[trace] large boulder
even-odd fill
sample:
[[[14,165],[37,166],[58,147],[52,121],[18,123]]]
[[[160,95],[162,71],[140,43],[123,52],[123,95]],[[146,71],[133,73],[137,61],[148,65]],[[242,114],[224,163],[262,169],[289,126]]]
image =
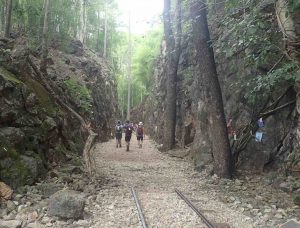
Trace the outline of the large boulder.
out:
[[[7,154],[12,157],[7,157],[0,160],[0,179],[4,181],[9,185],[14,188],[21,186],[25,184],[32,184],[36,181],[38,177],[42,175],[45,171],[42,160],[39,156],[34,154],[33,152],[30,154],[30,151],[27,151],[26,154],[22,155],[17,154],[15,150],[10,151],[8,150]],[[33,156],[28,156],[28,155],[32,155]]]
[[[299,194],[295,196],[293,201],[294,203],[295,204],[299,206],[300,206],[300,194]]]
[[[74,40],[72,41],[71,41],[66,51],[69,54],[73,54],[77,56],[83,56],[84,52],[84,48],[82,42],[79,40]]]
[[[22,224],[22,221],[16,220],[10,220],[6,221],[0,221],[0,227],[3,228],[21,228]]]
[[[22,162],[19,158],[15,158],[15,157],[12,158],[8,157],[10,158],[5,158],[0,160],[0,166],[1,170],[0,175],[0,179],[7,183],[7,184],[13,188],[26,184],[27,180],[30,176],[30,172],[29,171]],[[14,154],[14,156],[19,156],[16,154]]]
[[[20,158],[21,162],[25,165],[24,166],[30,173],[29,177],[27,179],[27,183],[32,184],[34,183],[41,173],[42,174],[45,170],[43,166],[43,163],[40,157],[36,156],[34,157],[23,155],[21,155]]]
[[[63,189],[63,185],[58,183],[43,183],[37,186],[37,188],[42,192],[40,193],[44,196],[42,197],[48,198],[52,195],[59,191],[59,190]]]
[[[83,197],[79,192],[68,190],[61,190],[52,195],[49,200],[48,213],[48,215],[53,216],[55,216],[66,219],[79,219],[83,217],[83,212],[85,204],[84,198]]]

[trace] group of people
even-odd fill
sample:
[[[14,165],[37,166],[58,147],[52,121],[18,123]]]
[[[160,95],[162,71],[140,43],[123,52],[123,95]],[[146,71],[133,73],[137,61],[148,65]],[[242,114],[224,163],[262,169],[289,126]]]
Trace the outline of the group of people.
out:
[[[144,133],[143,124],[144,123],[140,122],[137,124],[135,124],[131,123],[127,120],[125,124],[123,125],[120,120],[118,120],[115,129],[116,145],[117,149],[119,147],[121,148],[122,146],[121,141],[123,132],[125,133],[126,151],[129,151],[130,139],[131,141],[132,133],[136,131],[136,135],[138,142],[139,147],[142,148],[143,138],[144,140]]]

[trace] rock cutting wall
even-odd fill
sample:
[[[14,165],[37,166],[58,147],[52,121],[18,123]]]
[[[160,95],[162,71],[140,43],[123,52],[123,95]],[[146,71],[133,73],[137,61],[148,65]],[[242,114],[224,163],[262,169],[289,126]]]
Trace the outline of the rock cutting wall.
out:
[[[79,122],[72,115],[57,104],[28,63],[27,58],[30,57],[36,65],[39,65],[39,51],[29,51],[26,39],[19,38],[15,40],[1,39],[0,44],[0,179],[9,185],[15,187],[26,184],[31,184],[52,165],[56,165],[70,159],[74,154],[81,155],[86,136],[82,135]],[[63,52],[61,47],[50,48],[48,63],[48,79],[57,95],[66,103],[80,114],[86,121],[91,123],[91,127],[99,134],[99,140],[107,140],[110,136],[110,127],[117,109],[116,96],[116,83],[111,70],[104,60],[98,57],[92,52],[84,48],[80,42],[72,41]]]
[[[269,105],[285,93],[284,97],[280,101],[279,106],[287,103],[296,99],[297,88],[284,84],[267,97],[262,94],[257,94],[258,98],[253,102],[245,97],[255,85],[243,86],[236,86],[237,82],[246,81],[253,78],[258,78],[260,74],[268,72],[278,60],[271,60],[263,65],[258,67],[244,65],[246,53],[256,54],[257,50],[251,49],[246,49],[234,54],[222,53],[216,47],[214,50],[220,84],[222,88],[224,105],[227,119],[232,118],[234,130],[238,132],[238,139],[244,135],[242,129],[250,123],[253,123],[253,132],[247,147],[239,153],[238,167],[242,169],[261,172],[268,167],[292,167],[297,170],[299,153],[296,139],[299,131],[296,123],[299,118],[299,113],[295,107],[294,103],[264,119],[265,125],[263,132],[263,143],[255,142],[255,128],[256,121],[263,108]],[[177,86],[177,115],[176,138],[179,147],[190,147],[190,154],[199,169],[212,162],[210,140],[207,132],[207,116],[205,116],[205,105],[202,100],[201,83],[198,79],[193,54],[194,49],[189,34],[192,30],[188,30],[183,35],[182,51],[179,63]],[[157,62],[157,67],[154,75],[155,83],[152,92],[144,106],[144,114],[147,132],[160,144],[162,144],[164,111],[166,95],[166,77],[164,71],[165,58],[164,45],[162,43],[161,54]],[[235,35],[230,33],[221,25],[224,18],[224,5],[220,4],[211,11],[209,21],[213,43],[231,42],[236,40]],[[268,1],[259,2],[257,6],[262,14],[270,20],[270,33],[265,33],[265,39],[271,39],[280,46],[282,39],[277,25],[274,4]],[[184,9],[184,18],[190,20],[188,12]],[[231,144],[235,143],[231,137]]]

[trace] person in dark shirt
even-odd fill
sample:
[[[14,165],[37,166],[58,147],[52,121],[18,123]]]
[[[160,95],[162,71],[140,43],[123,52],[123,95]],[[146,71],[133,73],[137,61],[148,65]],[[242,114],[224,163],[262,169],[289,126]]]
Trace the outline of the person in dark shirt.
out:
[[[122,132],[122,125],[120,120],[118,120],[117,125],[115,127],[115,131],[116,145],[117,149],[119,146],[121,149],[122,145],[121,147]]]
[[[129,151],[129,147],[132,134],[133,130],[133,128],[132,124],[130,124],[129,120],[127,120],[125,126],[124,125],[125,133],[125,137],[126,147],[126,151]]]
[[[144,134],[143,123],[141,122],[139,122],[136,132],[136,134],[138,142],[139,147],[142,148],[143,138],[144,140]]]

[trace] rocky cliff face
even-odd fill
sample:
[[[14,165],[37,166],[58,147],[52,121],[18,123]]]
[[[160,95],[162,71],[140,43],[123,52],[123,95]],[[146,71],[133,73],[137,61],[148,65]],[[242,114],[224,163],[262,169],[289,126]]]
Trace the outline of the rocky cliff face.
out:
[[[14,40],[1,39],[0,44],[0,179],[14,187],[25,184],[31,184],[52,165],[58,164],[71,158],[71,154],[81,154],[86,136],[81,134],[80,124],[71,114],[61,107],[49,93],[43,83],[28,62],[29,57],[37,66],[39,62],[39,52],[30,50],[26,39],[20,38]],[[80,42],[74,41],[69,44],[64,49],[56,44],[50,49],[48,61],[48,81],[57,95],[68,105],[79,113],[92,127],[99,135],[99,140],[106,140],[110,133],[109,127],[114,118],[117,107],[116,100],[116,83],[111,70],[104,60],[98,57],[92,52],[84,48]]]
[[[271,92],[267,91],[259,91],[255,94],[255,100],[246,96],[259,84],[260,75],[265,74],[275,65],[280,56],[277,50],[269,50],[274,54],[275,58],[267,60],[262,64],[256,67],[245,63],[245,57],[251,53],[257,56],[258,50],[262,50],[261,43],[254,48],[246,48],[239,50],[231,49],[226,54],[217,48],[223,45],[238,42],[236,34],[228,32],[227,28],[222,25],[224,17],[224,5],[220,4],[211,11],[209,20],[213,42],[219,80],[222,88],[224,105],[227,119],[232,118],[233,122],[233,128],[237,133],[237,142],[231,136],[231,142],[234,154],[239,153],[237,164],[240,169],[262,172],[268,166],[284,167],[288,170],[296,170],[299,165],[299,152],[297,138],[299,134],[298,126],[299,112],[295,107],[295,102],[297,91],[297,87],[292,87],[287,83],[282,83],[281,87]],[[176,137],[179,147],[190,147],[190,154],[199,169],[212,161],[210,143],[212,139],[207,135],[207,117],[204,112],[205,106],[201,98],[201,81],[197,80],[199,72],[195,72],[193,53],[193,45],[188,34],[192,32],[188,29],[183,36],[182,51],[179,63],[177,87],[177,116]],[[165,62],[164,49],[162,44],[161,55],[157,63],[157,68],[155,72],[155,86],[145,105],[144,118],[147,126],[151,126],[147,130],[158,143],[162,144],[163,132],[163,121],[166,93],[166,80],[163,67]],[[256,10],[262,15],[260,19],[270,21],[269,26],[260,28],[263,35],[262,39],[271,40],[279,45],[282,41],[276,20],[274,4],[269,1],[264,1],[256,6]],[[263,141],[259,143],[255,141],[256,122],[262,114],[265,126],[263,130]],[[232,18],[240,17],[239,12],[233,12]],[[185,19],[189,13],[184,9]],[[280,108],[276,111],[277,107],[285,106],[285,108]],[[246,82],[250,84],[239,82]]]

